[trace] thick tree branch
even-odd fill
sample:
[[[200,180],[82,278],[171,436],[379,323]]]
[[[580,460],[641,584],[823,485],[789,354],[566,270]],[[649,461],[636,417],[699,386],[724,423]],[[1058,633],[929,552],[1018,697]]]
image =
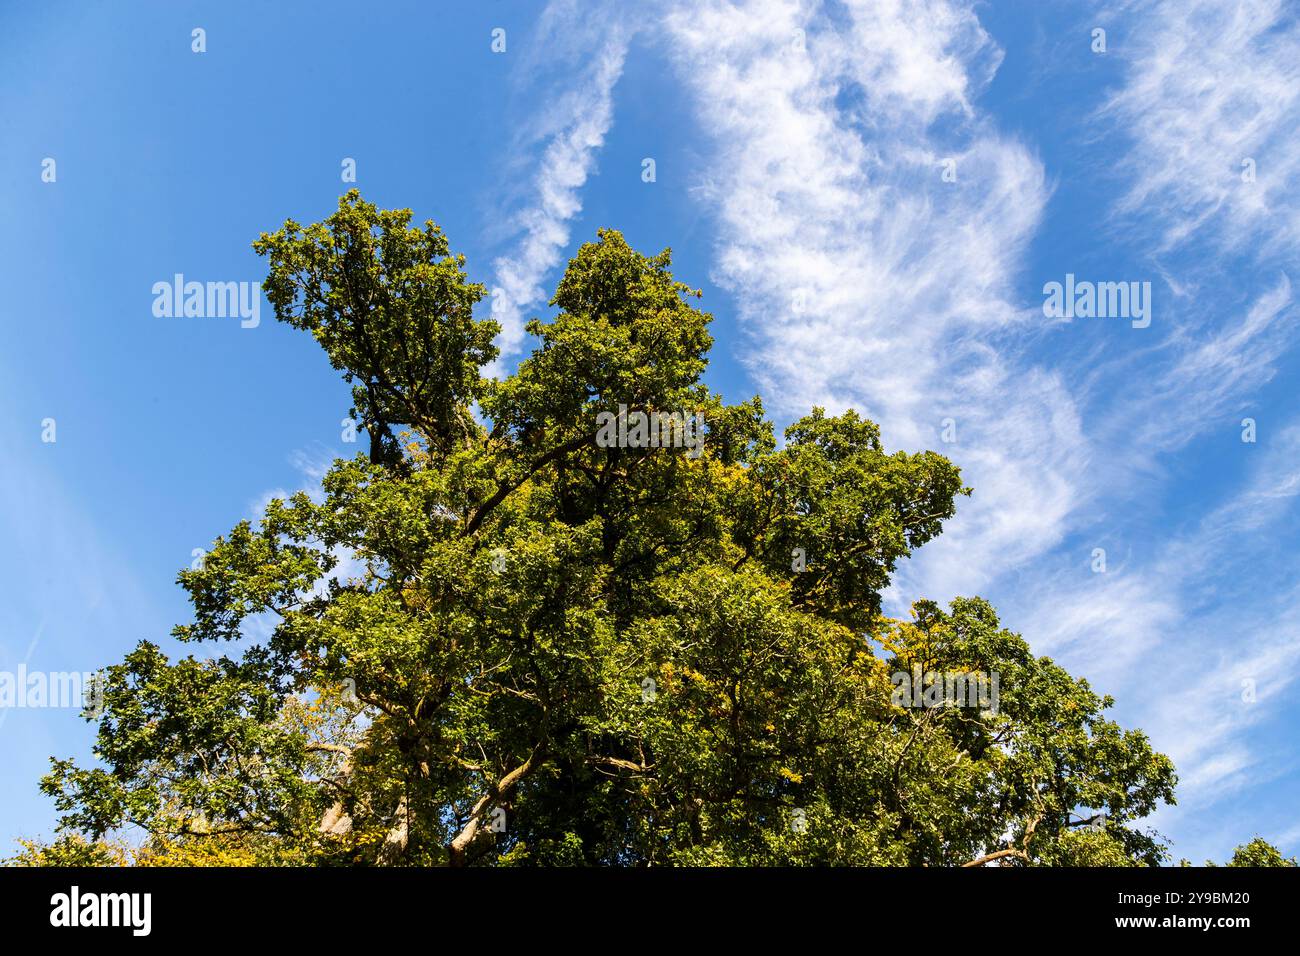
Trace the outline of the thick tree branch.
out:
[[[502,777],[476,802],[464,827],[452,841],[449,847],[450,855],[449,866],[464,866],[466,849],[479,833],[483,816],[490,806],[513,789],[517,783],[539,764],[541,755],[540,743],[525,762]]]

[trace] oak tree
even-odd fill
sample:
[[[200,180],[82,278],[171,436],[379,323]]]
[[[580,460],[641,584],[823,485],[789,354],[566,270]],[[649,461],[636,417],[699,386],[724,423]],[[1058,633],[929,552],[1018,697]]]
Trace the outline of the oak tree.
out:
[[[352,191],[322,223],[288,223],[253,244],[270,266],[264,288],[279,320],[311,334],[352,388],[352,412],[370,436],[370,454],[335,461],[318,491],[271,501],[258,522],[242,521],[214,543],[202,567],[180,572],[194,615],[173,634],[187,654],[146,641],[107,670],[94,766],[56,759],[42,787],[56,799],[66,830],[93,838],[141,827],[157,860],[354,864],[660,864],[1155,865],[1167,851],[1140,821],[1174,794],[1175,769],[1141,734],[1106,717],[1112,703],[1005,629],[985,600],[918,601],[907,621],[884,616],[881,597],[898,563],[937,535],[967,489],[955,464],[935,453],[888,452],[874,422],[814,408],[777,437],[759,398],[730,405],[701,382],[712,340],[697,292],[673,278],[669,251],[647,257],[610,229],[577,250],[553,296],[554,318],[528,324],[537,346],[512,375],[489,377],[497,325],[474,314],[484,294],[434,223],[413,227],[409,210],[379,210]],[[597,417],[621,408],[701,416],[703,454],[672,447],[602,447]],[[998,674],[997,708],[898,706],[891,674],[911,671]]]

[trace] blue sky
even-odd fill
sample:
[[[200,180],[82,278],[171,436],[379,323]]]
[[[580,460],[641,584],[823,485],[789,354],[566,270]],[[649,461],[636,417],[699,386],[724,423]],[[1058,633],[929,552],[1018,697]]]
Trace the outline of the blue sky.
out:
[[[175,571],[272,493],[309,485],[333,456],[355,452],[339,435],[349,395],[318,349],[263,311],[262,321],[155,318],[151,285],[180,273],[201,281],[260,281],[265,272],[249,243],[287,218],[314,222],[335,207],[349,156],[366,199],[437,220],[494,297],[508,367],[526,347],[521,321],[539,313],[575,246],[610,225],[645,252],[672,246],[679,277],[703,289],[717,339],[708,381],[731,401],[759,392],[782,425],[814,403],[859,409],[880,422],[890,448],[935,448],[954,458],[976,490],[946,533],[901,569],[888,599],[897,614],[918,596],[986,595],[1032,646],[1116,697],[1118,718],[1145,729],[1181,770],[1179,805],[1154,819],[1179,856],[1222,858],[1256,833],[1299,853],[1297,712],[1300,431],[1294,278],[1300,246],[1300,30],[1295,5],[1273,0],[1147,0],[1102,4],[1010,0],[597,2],[76,4],[51,1],[0,10],[0,329],[0,432],[7,464],[0,472],[0,669],[93,670],[188,618]],[[91,732],[72,711],[12,709],[0,714],[0,837],[49,833],[55,814],[34,786],[51,754],[87,756]],[[1082,280],[1151,282],[1152,322],[1043,316],[1043,286],[1070,273]],[[207,52],[191,51],[193,28],[206,30]],[[57,442],[42,442],[43,419],[56,419]],[[1242,419],[1255,419],[1257,441],[1242,442]],[[490,49],[495,28],[505,29],[505,53]],[[41,181],[44,159],[55,159],[56,181]],[[655,182],[641,180],[644,158],[655,159]]]

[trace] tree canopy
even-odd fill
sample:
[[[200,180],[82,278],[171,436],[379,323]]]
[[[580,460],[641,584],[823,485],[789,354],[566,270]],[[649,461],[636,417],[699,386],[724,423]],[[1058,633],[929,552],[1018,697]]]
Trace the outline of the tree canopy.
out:
[[[777,437],[758,397],[731,406],[701,383],[712,341],[698,293],[672,277],[670,252],[643,256],[611,229],[578,250],[553,295],[554,318],[528,324],[537,346],[512,375],[490,378],[497,324],[473,315],[484,294],[434,223],[412,227],[410,210],[379,210],[352,191],[325,221],[304,227],[292,221],[253,243],[270,267],[264,288],[278,320],[310,333],[352,388],[352,414],[369,435],[370,453],[336,461],[317,491],[270,502],[259,522],[242,521],[213,544],[201,568],[179,572],[195,613],[172,633],[196,652],[177,659],[147,640],[107,671],[93,767],[57,759],[44,782],[70,835],[55,846],[75,859],[94,859],[98,840],[136,827],[148,835],[153,861],[317,864],[676,865],[688,864],[1154,865],[1168,858],[1164,843],[1141,820],[1174,796],[1175,768],[1142,734],[1105,716],[1112,703],[1005,629],[986,600],[918,601],[905,621],[884,616],[881,597],[898,563],[938,534],[968,488],[945,456],[885,450],[878,426],[856,414],[812,410]],[[629,411],[681,412],[703,423],[701,455],[676,447],[607,447],[596,441],[599,415]],[[899,705],[893,674],[997,674],[997,707]]]

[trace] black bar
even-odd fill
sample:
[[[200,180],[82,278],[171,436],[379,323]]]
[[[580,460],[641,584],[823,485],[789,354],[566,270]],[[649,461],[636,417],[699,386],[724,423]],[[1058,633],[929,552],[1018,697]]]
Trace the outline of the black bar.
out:
[[[435,870],[329,869],[0,869],[0,914],[10,940],[31,936],[136,942],[354,942],[372,947],[381,940],[452,933],[436,949],[456,939],[503,940],[527,925],[546,928],[544,936],[557,943],[586,936],[612,943],[627,933],[727,942],[777,931],[809,939],[842,937],[846,931],[869,947],[897,933],[938,944],[961,940],[963,945],[1017,937],[1045,943],[1085,937],[1183,939],[1196,935],[1229,941],[1262,929],[1274,939],[1294,928],[1300,869],[1179,868],[1082,870],[986,867],[981,869],[558,870],[504,869]],[[73,886],[83,907],[89,894],[149,893],[149,935],[135,935],[128,916],[143,917],[143,900],[114,927],[51,926],[60,893],[70,909]],[[1190,920],[1242,919],[1249,925],[1188,926]],[[1117,919],[1155,919],[1151,926],[1117,926]]]

